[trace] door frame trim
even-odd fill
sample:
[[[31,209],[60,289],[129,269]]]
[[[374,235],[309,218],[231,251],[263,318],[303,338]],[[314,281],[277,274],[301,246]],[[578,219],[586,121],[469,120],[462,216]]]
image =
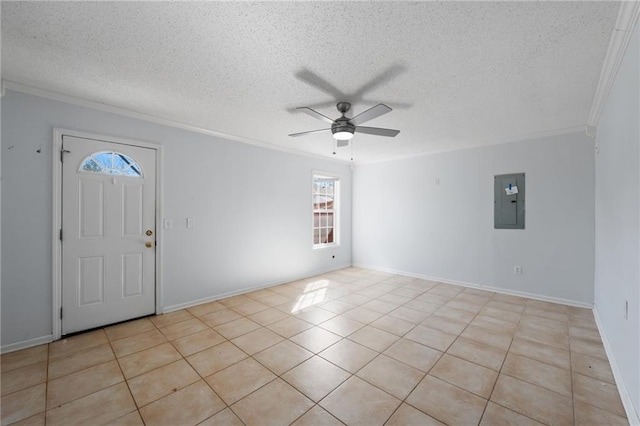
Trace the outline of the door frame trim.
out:
[[[59,128],[53,128],[52,171],[52,235],[52,330],[53,340],[59,340],[62,336],[62,321],[59,314],[62,304],[62,242],[59,237],[62,224],[62,163],[60,159],[60,153],[62,148],[63,136],[69,136],[96,140],[111,143],[123,144],[156,150],[156,183],[155,206],[156,234],[155,267],[155,313],[159,315],[162,311],[163,296],[162,273],[163,242],[162,215],[162,191],[163,175],[162,171],[163,157],[163,147],[159,144],[121,138]]]

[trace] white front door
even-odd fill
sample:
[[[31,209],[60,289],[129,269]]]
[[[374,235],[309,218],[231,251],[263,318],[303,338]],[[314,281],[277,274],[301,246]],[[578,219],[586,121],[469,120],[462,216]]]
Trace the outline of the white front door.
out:
[[[155,313],[155,244],[156,150],[137,146],[69,136],[65,135],[62,142],[63,157],[62,174],[62,335]]]

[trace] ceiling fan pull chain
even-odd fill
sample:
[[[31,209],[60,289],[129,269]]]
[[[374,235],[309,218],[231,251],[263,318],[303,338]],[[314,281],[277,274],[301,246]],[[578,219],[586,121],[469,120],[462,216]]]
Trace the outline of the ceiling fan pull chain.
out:
[[[353,149],[354,141],[352,140],[350,141],[351,157],[351,161],[353,161]]]
[[[333,155],[336,155],[337,147],[337,139],[334,139],[333,144]]]

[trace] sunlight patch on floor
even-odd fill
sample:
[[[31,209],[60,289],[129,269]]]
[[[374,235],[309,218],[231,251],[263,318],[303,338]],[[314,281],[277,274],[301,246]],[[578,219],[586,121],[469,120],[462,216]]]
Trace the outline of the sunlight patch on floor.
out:
[[[297,297],[296,301],[290,313],[295,313],[312,306],[324,302],[326,291],[329,284],[328,280],[318,280],[308,284],[305,289],[303,294]]]

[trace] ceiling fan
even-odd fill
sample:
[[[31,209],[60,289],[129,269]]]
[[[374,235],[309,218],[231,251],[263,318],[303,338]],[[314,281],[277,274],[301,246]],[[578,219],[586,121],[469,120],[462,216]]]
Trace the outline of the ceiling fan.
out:
[[[295,108],[331,125],[331,128],[315,130],[297,133],[289,134],[289,136],[294,137],[331,130],[333,136],[338,142],[338,146],[343,146],[347,145],[349,140],[353,137],[355,132],[388,137],[394,137],[401,131],[390,129],[360,126],[361,124],[392,111],[387,105],[379,104],[367,110],[352,118],[348,118],[345,114],[350,110],[351,106],[349,102],[342,101],[337,103],[336,107],[342,116],[334,120],[308,107]]]

